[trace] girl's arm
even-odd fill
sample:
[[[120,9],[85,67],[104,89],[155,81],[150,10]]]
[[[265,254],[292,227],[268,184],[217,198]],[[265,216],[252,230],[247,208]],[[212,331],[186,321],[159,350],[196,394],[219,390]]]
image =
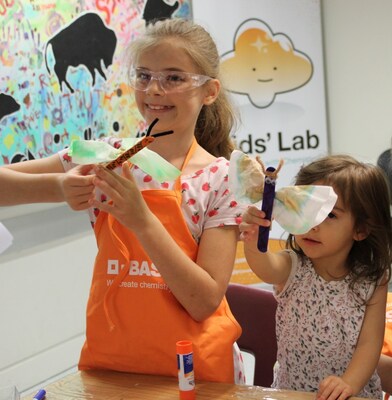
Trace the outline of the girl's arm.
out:
[[[231,276],[235,258],[238,233],[238,227],[232,226],[208,229],[202,233],[196,262],[190,259],[177,244],[159,220],[150,210],[144,200],[133,178],[128,166],[124,164],[122,177],[100,167],[96,168],[96,177],[94,182],[107,196],[113,200],[113,204],[103,203],[93,200],[90,204],[112,214],[117,220],[129,229],[133,231],[152,261],[158,268],[160,273],[174,295],[195,321],[202,321],[213,313],[220,304],[225,293]]]
[[[45,202],[60,202],[67,201],[71,208],[78,210],[88,208],[88,201],[93,194],[94,187],[92,183],[93,176],[85,176],[91,168],[91,166],[79,166],[65,173],[59,156],[57,154],[46,158],[22,162],[1,167],[0,170],[0,206],[7,206],[21,204]]]
[[[337,399],[345,399],[351,396],[358,394],[367,383],[376,369],[380,356],[384,338],[386,302],[388,285],[384,284],[377,287],[373,295],[366,308],[364,319],[356,348],[351,361],[342,377],[330,376],[323,380],[320,385],[317,399],[326,399],[330,400]]]
[[[257,243],[259,226],[270,227],[270,221],[265,218],[265,213],[254,206],[250,206],[243,215],[240,226],[241,236],[244,242],[244,246],[245,256],[250,267],[260,279],[267,283],[274,284],[279,292],[283,288],[289,276],[291,269],[291,258],[287,252],[280,252],[272,253],[268,251],[264,253],[260,252],[257,247]]]

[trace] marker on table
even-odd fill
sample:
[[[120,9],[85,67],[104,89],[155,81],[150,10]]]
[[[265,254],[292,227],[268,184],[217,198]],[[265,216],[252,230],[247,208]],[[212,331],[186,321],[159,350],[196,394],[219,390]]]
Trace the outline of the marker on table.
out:
[[[37,392],[37,393],[33,398],[33,400],[43,400],[45,398],[46,392],[44,389],[42,389]]]

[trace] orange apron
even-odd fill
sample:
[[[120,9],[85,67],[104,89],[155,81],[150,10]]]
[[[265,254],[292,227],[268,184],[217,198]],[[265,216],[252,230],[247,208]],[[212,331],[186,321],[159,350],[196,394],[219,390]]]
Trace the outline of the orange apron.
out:
[[[384,343],[382,351],[383,354],[387,355],[392,357],[392,292],[389,292],[387,298],[386,317],[385,334],[384,339]]]
[[[159,269],[153,264],[133,233],[123,226],[113,217],[101,211],[94,227],[99,251],[96,258],[87,309],[87,319],[86,340],[81,352],[79,369],[107,369],[139,373],[173,376],[177,376],[176,344],[177,340],[189,340],[193,341],[195,379],[200,380],[234,383],[233,344],[241,334],[241,328],[231,313],[225,297],[215,312],[204,321],[198,322],[193,319],[176,299],[159,273]],[[151,211],[156,215],[176,242],[192,260],[196,260],[198,246],[192,237],[181,210],[181,183],[178,177],[174,190],[144,190],[142,194]],[[190,158],[195,147],[196,141],[188,153],[184,166]]]

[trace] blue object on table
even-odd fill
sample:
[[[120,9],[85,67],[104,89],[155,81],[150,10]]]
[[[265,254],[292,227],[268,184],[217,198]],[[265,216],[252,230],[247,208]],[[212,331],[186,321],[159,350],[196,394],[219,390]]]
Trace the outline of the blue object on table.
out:
[[[268,167],[265,171],[264,191],[263,192],[262,206],[261,210],[265,212],[265,218],[271,221],[274,201],[275,197],[276,178],[277,176],[275,167]],[[259,252],[266,252],[268,247],[268,243],[269,237],[270,227],[264,227],[260,226],[259,229],[258,240],[257,245]]]
[[[33,398],[35,400],[42,400],[44,399],[46,395],[46,391],[44,389],[40,389],[37,393]]]

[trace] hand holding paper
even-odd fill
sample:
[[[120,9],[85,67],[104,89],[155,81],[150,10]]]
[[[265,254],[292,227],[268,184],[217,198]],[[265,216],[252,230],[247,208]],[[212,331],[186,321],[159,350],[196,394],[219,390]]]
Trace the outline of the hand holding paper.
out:
[[[229,184],[230,190],[238,201],[244,204],[253,204],[260,201],[267,202],[272,200],[273,206],[271,218],[276,220],[286,231],[292,234],[302,234],[308,232],[310,229],[319,224],[326,218],[333,208],[337,200],[337,196],[332,187],[328,186],[309,185],[301,186],[288,186],[278,190],[273,193],[271,188],[265,185],[267,179],[265,171],[263,171],[262,163],[255,160],[240,151],[236,150],[232,154],[230,159],[229,178]],[[263,196],[267,196],[266,200]],[[265,245],[262,249],[266,249]]]
[[[155,179],[162,182],[166,180],[170,181],[176,179],[182,172],[156,153],[148,149],[147,146],[152,143],[155,139],[161,136],[173,133],[173,131],[169,131],[151,134],[152,127],[159,121],[155,119],[148,128],[147,134],[142,139],[134,138],[122,138],[122,148],[117,149],[107,143],[102,141],[80,140],[73,141],[70,147],[69,154],[72,158],[72,162],[76,164],[89,164],[104,163],[106,167],[111,170],[120,166],[124,162],[129,160]]]

